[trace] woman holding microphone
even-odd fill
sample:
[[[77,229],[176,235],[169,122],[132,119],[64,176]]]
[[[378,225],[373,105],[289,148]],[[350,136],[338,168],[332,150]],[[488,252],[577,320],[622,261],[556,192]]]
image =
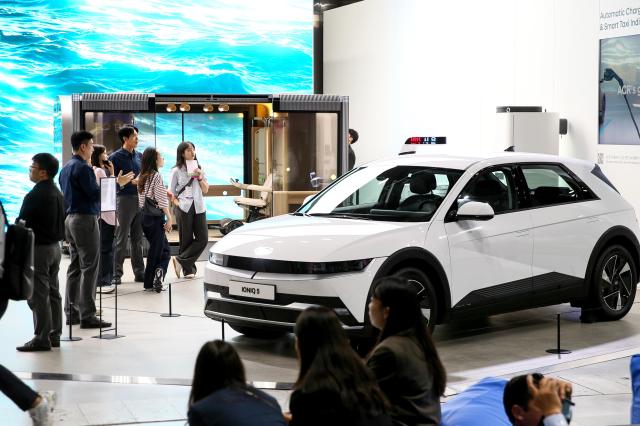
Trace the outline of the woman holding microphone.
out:
[[[173,258],[173,263],[178,279],[182,274],[186,278],[194,278],[197,271],[195,263],[207,245],[208,237],[204,196],[208,191],[209,185],[197,161],[194,144],[187,141],[178,144],[176,164],[171,171],[169,190],[173,195],[172,201],[176,208],[176,220],[178,224],[179,236],[179,254]]]

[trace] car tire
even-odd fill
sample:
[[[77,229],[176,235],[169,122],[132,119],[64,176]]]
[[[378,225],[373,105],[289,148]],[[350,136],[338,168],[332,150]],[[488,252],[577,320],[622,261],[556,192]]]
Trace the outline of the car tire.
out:
[[[247,337],[253,338],[264,339],[275,339],[280,337],[288,333],[284,330],[254,327],[243,325],[231,324],[227,323],[231,328],[237,332],[242,334]]]
[[[633,306],[638,278],[636,265],[630,252],[624,247],[620,245],[611,245],[603,250],[596,263],[591,279],[590,287],[591,293],[591,306],[583,309],[583,316],[589,317],[589,310],[600,320],[606,321],[617,320],[625,316]]]
[[[431,281],[427,275],[420,269],[412,267],[405,267],[394,272],[394,275],[408,280],[409,284],[417,287],[418,294],[420,297],[420,305],[424,315],[428,322],[428,327],[431,333],[434,332],[436,324],[436,318],[438,318],[439,313],[437,301],[437,294]]]

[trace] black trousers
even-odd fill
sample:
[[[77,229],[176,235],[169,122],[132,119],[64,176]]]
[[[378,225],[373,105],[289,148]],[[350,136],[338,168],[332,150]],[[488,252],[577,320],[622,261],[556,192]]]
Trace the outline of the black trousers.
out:
[[[208,240],[208,233],[206,219],[206,212],[199,214],[195,214],[195,203],[192,203],[191,207],[188,213],[183,212],[181,209],[177,208],[178,214],[178,224],[180,245],[179,246],[179,254],[177,258],[182,268],[185,275],[193,273],[196,273],[195,263],[206,247]]]
[[[98,278],[98,285],[110,285],[113,278],[114,266],[114,244],[115,226],[107,223],[102,219],[99,219],[100,231],[100,264]]]
[[[164,217],[151,216],[141,213],[142,223],[142,227],[144,234],[150,245],[147,257],[147,262],[144,274],[144,288],[153,288],[154,274],[157,268],[163,269],[163,276],[165,276],[170,258],[170,250],[168,241],[163,228],[164,222]]]
[[[38,394],[29,387],[16,376],[3,366],[0,364],[0,390],[22,410],[25,411],[32,407],[33,404],[38,396]],[[0,297],[0,319],[8,306],[8,300]]]

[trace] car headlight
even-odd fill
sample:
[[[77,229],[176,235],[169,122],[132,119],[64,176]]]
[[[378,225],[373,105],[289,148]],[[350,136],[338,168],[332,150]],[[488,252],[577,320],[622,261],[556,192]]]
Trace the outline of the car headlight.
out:
[[[209,255],[209,262],[216,265],[223,266],[224,262],[224,257],[223,255],[218,253],[210,252]]]

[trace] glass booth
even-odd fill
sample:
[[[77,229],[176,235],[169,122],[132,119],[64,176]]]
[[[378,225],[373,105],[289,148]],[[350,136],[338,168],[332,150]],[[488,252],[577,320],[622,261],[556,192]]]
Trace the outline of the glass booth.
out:
[[[94,134],[94,143],[105,145],[108,153],[120,148],[117,132],[123,125],[132,124],[139,128],[139,152],[152,145],[160,150],[165,158],[165,165],[160,172],[168,186],[169,172],[175,163],[177,145],[184,140],[195,144],[197,158],[207,176],[210,186],[206,199],[208,221],[214,223],[224,218],[245,219],[248,212],[235,204],[234,197],[241,195],[240,190],[230,184],[229,179],[260,185],[271,182],[272,190],[266,214],[272,216],[291,212],[298,208],[306,197],[319,191],[347,170],[348,97],[332,95],[169,95],[124,93],[102,94],[85,93],[59,97],[56,107],[58,120],[54,120],[55,134],[62,136],[54,139],[54,150],[62,153],[63,163],[71,157],[70,136],[74,130],[85,129]],[[258,198],[260,193],[249,194],[243,196]]]

